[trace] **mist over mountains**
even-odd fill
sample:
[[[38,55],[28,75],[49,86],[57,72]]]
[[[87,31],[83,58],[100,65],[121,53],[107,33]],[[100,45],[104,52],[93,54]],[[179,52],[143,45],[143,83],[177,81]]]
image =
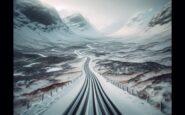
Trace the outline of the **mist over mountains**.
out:
[[[145,39],[148,40],[159,39],[163,37],[168,38],[166,37],[170,37],[171,31],[171,2],[169,1],[168,3],[164,5],[162,9],[161,9],[156,13],[157,14],[151,15],[152,10],[150,10],[150,9],[146,11],[138,12],[130,18],[126,24],[120,29],[116,32],[115,32],[110,35],[121,39],[124,38],[125,41],[132,41],[130,42],[145,40]]]
[[[149,95],[150,101],[154,105],[161,101],[164,97],[168,99],[164,102],[165,114],[167,115],[171,115],[171,93],[172,95],[171,86],[171,70],[172,64],[171,60],[172,56],[171,53],[172,49],[171,38],[171,2],[168,3],[153,16],[152,9],[135,13],[124,25],[120,23],[122,27],[114,33],[104,34],[97,30],[86,17],[79,12],[74,12],[67,16],[63,16],[65,12],[60,12],[51,6],[43,3],[38,0],[14,0],[14,46],[14,85],[15,90],[14,94],[16,98],[15,103],[21,106],[25,106],[24,104],[20,104],[20,101],[28,99],[23,93],[32,94],[31,91],[36,92],[41,89],[60,81],[56,77],[60,76],[60,78],[66,82],[69,82],[76,74],[80,75],[81,67],[84,63],[83,58],[89,56],[92,60],[92,66],[96,71],[98,73],[104,77],[126,85],[139,91],[139,92],[142,97],[146,97],[146,94]],[[72,76],[69,80],[67,75]],[[32,87],[28,90],[27,92],[27,87]],[[17,114],[20,112],[18,109]]]
[[[18,47],[23,46],[40,49],[50,47],[57,46],[57,44],[61,44],[58,46],[61,46],[65,44],[74,43],[74,44],[78,43],[82,41],[86,42],[88,40],[83,38],[83,36],[79,35],[78,35],[80,31],[86,31],[89,29],[90,31],[93,30],[89,23],[80,15],[74,15],[73,17],[74,19],[81,18],[81,20],[76,20],[79,22],[74,22],[70,21],[71,22],[66,22],[66,18],[64,23],[64,19],[61,19],[61,18],[56,10],[50,6],[43,4],[37,0],[24,1],[22,0],[16,0],[14,3],[15,8],[14,13],[14,46]],[[81,25],[81,27],[77,26],[78,25]],[[76,23],[77,25],[73,25]]]

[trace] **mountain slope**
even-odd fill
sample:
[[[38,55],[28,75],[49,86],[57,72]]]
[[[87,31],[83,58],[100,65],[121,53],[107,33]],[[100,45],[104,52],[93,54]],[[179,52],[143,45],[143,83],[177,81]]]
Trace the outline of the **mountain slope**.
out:
[[[111,36],[119,38],[127,42],[129,41],[134,42],[139,42],[143,40],[154,39],[163,39],[163,37],[169,38],[169,37],[171,34],[171,2],[168,2],[168,3],[164,5],[162,9],[150,18],[148,18],[150,14],[150,11],[139,12],[137,13],[132,17],[128,21],[121,29],[116,32],[112,33]]]
[[[73,13],[75,14],[72,14],[64,18],[63,19],[67,26],[75,33],[80,35],[85,36],[92,37],[90,36],[97,37],[102,35],[89,23],[91,22],[88,22],[88,20],[82,16],[82,15],[78,13]]]
[[[171,14],[172,10],[171,6],[171,2],[172,1],[168,2],[158,14],[155,14],[157,15],[153,17],[149,23],[149,26],[153,27],[154,26],[160,24],[158,25],[163,25],[168,23],[171,22]]]
[[[70,29],[63,21],[56,10],[50,6],[43,4],[37,0],[31,0],[27,1],[21,0],[16,0],[14,3],[14,48],[21,47],[21,46],[38,49],[41,49],[54,46],[64,46],[65,44],[78,43],[82,41],[87,41],[82,37],[80,37],[70,30]]]

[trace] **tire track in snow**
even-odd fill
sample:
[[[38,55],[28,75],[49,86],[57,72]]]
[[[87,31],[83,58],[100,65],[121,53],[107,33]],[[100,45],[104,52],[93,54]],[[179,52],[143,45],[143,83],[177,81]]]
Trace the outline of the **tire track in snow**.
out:
[[[84,69],[86,74],[85,82],[84,83],[82,87],[77,96],[66,110],[64,113],[66,115],[79,115],[83,114],[92,115],[121,115],[121,113],[117,108],[106,94],[98,80],[95,75],[91,72],[89,68],[89,64],[90,58],[88,57],[85,63]]]

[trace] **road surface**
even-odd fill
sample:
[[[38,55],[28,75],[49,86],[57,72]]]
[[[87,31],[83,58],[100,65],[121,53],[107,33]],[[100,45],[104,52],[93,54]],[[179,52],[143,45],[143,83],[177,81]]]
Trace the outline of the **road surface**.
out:
[[[90,58],[87,58],[87,62],[86,60],[84,67],[85,65],[84,71],[85,69],[86,76],[85,81],[80,91],[77,96],[71,104],[64,113],[66,115],[76,115],[74,114],[81,115],[83,114],[88,115],[121,115],[121,113],[110,99],[105,92],[102,87],[98,80],[95,76],[94,73],[91,72],[89,68],[89,64]]]

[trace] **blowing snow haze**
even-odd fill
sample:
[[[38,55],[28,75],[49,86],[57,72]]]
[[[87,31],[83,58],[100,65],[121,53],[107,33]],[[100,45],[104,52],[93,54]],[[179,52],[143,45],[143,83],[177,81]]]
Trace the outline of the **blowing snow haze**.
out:
[[[171,0],[86,0],[14,0],[14,42],[13,46],[14,50],[14,105],[14,115],[31,115],[35,114],[44,115],[52,115],[54,112],[56,115],[67,114],[75,114],[80,115],[83,113],[90,115],[103,115],[112,114],[119,115],[123,114],[132,115],[171,115],[172,100],[171,99],[172,90],[171,79],[171,38]]]
[[[100,31],[104,33],[110,33],[114,32],[119,29],[125,24],[128,22],[129,18],[130,18],[139,12],[150,10],[152,12],[149,12],[149,16],[144,18],[150,18],[162,8],[169,0],[128,0],[92,0],[94,1],[90,0],[40,0],[44,3],[50,4],[51,5],[57,9],[59,11],[63,10],[67,10],[68,12],[73,11],[79,12],[89,20],[92,24],[94,26]]]

